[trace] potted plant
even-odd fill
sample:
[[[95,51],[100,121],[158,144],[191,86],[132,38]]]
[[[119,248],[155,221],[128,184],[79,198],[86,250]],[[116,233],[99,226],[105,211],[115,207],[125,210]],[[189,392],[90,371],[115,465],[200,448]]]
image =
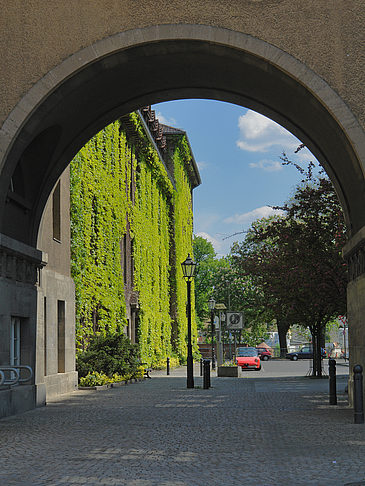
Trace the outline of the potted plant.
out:
[[[241,371],[241,367],[237,366],[236,362],[232,361],[228,361],[223,364],[224,365],[218,366],[218,371],[217,376],[220,377],[240,377],[242,373]]]

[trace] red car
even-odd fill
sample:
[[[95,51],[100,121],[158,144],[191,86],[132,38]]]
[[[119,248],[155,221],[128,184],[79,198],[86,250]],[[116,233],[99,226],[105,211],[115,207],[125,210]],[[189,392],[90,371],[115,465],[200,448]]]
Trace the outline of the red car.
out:
[[[249,369],[253,369],[258,371],[261,370],[261,363],[259,355],[257,349],[252,347],[238,347],[236,354],[236,361],[238,366],[241,366],[242,370]]]
[[[267,361],[268,360],[272,357],[272,353],[266,348],[262,348],[259,347],[255,349],[257,349],[261,360]]]

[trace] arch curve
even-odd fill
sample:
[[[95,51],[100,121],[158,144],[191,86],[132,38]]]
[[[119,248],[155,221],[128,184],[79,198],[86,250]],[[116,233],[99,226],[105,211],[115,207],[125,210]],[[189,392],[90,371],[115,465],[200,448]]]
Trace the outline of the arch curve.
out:
[[[161,25],[123,32],[102,40],[76,53],[57,66],[31,88],[14,109],[5,122],[0,132],[0,146],[2,157],[0,161],[0,231],[34,246],[43,209],[54,183],[75,154],[88,139],[104,126],[118,117],[143,105],[183,98],[208,98],[235,103],[256,110],[281,124],[306,144],[323,165],[334,183],[343,206],[350,233],[354,233],[365,225],[365,215],[362,210],[365,201],[364,180],[365,134],[351,111],[330,86],[314,72],[289,54],[266,42],[248,35],[217,27],[181,24],[177,25]],[[38,152],[37,175],[28,183],[34,185],[29,192],[27,223],[15,234],[14,219],[6,204],[10,180],[20,161],[27,163],[27,148],[43,133],[56,126],[60,128],[52,133],[52,141],[46,139]],[[46,148],[52,142],[52,150]]]

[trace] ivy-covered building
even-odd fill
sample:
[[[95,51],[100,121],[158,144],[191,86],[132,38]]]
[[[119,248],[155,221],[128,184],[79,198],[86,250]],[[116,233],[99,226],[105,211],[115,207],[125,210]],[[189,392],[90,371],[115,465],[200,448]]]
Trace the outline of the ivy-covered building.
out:
[[[3,361],[16,365],[30,365],[35,377],[29,384],[0,390],[0,417],[42,405],[51,397],[74,390],[77,386],[77,373],[75,369],[75,355],[78,350],[85,349],[91,336],[97,333],[125,332],[133,342],[138,342],[142,360],[150,365],[157,366],[169,357],[185,358],[187,326],[185,306],[186,298],[186,285],[183,279],[180,264],[192,250],[193,213],[192,208],[192,191],[200,182],[200,176],[185,132],[159,123],[150,107],[145,107],[139,111],[123,117],[102,130],[83,147],[57,182],[45,208],[39,230],[37,246],[42,252],[42,266],[37,273],[37,320],[33,323],[19,315],[12,318],[8,340],[9,348],[3,350]],[[194,345],[196,346],[196,326],[193,318]]]
[[[149,106],[123,117],[101,131],[80,151],[71,164],[71,250],[72,272],[76,288],[76,340],[78,349],[86,348],[91,334],[117,332],[122,328],[133,342],[138,342],[142,360],[153,366],[166,361],[166,357],[175,355],[181,358],[186,357],[186,285],[182,277],[180,264],[192,250],[193,215],[192,191],[200,182],[200,176],[185,132],[159,123]]]

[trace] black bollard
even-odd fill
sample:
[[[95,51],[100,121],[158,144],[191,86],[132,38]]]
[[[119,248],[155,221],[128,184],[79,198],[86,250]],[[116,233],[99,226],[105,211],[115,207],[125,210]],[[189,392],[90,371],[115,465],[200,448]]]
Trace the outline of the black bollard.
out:
[[[337,405],[336,381],[336,361],[330,357],[329,362],[329,404],[332,405]]]
[[[210,387],[210,360],[204,360],[203,365],[204,370],[203,373],[203,388],[205,389],[209,389]]]
[[[363,398],[363,377],[362,373],[363,369],[361,365],[355,365],[353,369],[354,375],[354,424],[364,424]]]
[[[171,358],[167,357],[167,375],[170,375],[170,359]]]
[[[200,376],[203,376],[203,361],[204,361],[202,357],[200,360]]]

